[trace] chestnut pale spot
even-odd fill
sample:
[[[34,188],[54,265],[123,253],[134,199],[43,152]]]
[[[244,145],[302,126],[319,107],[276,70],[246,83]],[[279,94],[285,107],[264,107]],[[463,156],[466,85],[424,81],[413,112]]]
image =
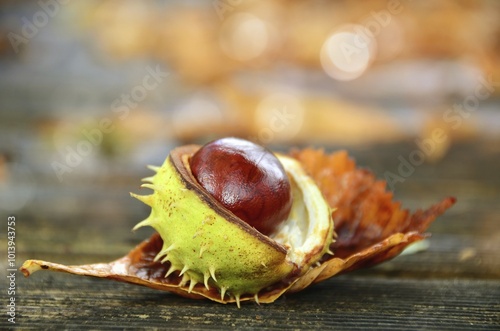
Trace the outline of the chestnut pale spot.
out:
[[[286,220],[290,212],[292,201],[290,182],[282,165],[275,155],[263,147],[242,139],[232,138],[224,138],[209,143],[202,147],[193,155],[190,161],[191,170],[194,176],[203,188],[225,207],[242,220],[253,226],[262,233],[267,235],[273,233],[279,224]]]

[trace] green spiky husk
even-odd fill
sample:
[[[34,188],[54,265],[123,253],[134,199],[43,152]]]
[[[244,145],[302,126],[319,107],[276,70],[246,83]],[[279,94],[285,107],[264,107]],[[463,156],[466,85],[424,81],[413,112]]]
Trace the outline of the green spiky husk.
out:
[[[171,154],[160,168],[152,168],[158,173],[144,180],[150,183],[142,185],[154,190],[153,194],[145,196],[132,195],[152,207],[151,213],[148,218],[138,224],[134,229],[148,225],[153,227],[163,239],[164,245],[156,257],[163,262],[169,262],[171,266],[167,274],[177,271],[183,277],[182,286],[188,283],[191,289],[198,283],[203,283],[207,288],[214,286],[220,290],[222,299],[226,293],[237,298],[244,294],[255,295],[262,289],[285,279],[296,267],[287,257],[286,249],[241,221],[235,220],[235,216],[223,208],[219,207],[212,197],[198,186],[190,171],[187,156],[193,152],[189,148],[184,148]]]

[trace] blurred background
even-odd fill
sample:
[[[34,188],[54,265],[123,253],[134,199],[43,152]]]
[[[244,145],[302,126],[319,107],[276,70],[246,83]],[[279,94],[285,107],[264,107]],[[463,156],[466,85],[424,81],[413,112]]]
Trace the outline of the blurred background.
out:
[[[35,235],[19,221],[21,229],[50,242],[57,233],[45,229],[69,223],[74,227],[75,237],[66,239],[86,245],[82,237],[96,234],[82,224],[99,224],[99,230],[116,231],[116,223],[125,231],[147,213],[146,208],[129,197],[128,191],[139,191],[139,179],[150,174],[146,164],[160,165],[173,147],[184,143],[204,143],[214,138],[231,135],[249,139],[283,152],[293,147],[315,146],[328,150],[348,149],[360,164],[385,178],[389,172],[403,178],[389,187],[403,200],[405,182],[426,176],[445,162],[448,166],[462,155],[481,148],[495,154],[500,151],[500,3],[496,1],[297,1],[283,0],[263,1],[241,0],[189,1],[79,1],[43,0],[39,1],[1,1],[0,18],[0,204],[2,211],[31,219],[30,228],[41,232]],[[457,180],[471,175],[451,168],[440,172]],[[412,174],[403,174],[397,169],[403,159],[415,166]],[[426,205],[424,193],[421,200],[409,207]]]

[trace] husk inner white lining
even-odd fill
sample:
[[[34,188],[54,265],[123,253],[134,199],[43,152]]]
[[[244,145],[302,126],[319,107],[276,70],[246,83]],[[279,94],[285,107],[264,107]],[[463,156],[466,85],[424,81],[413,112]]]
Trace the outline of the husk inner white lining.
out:
[[[288,248],[288,258],[300,267],[317,262],[309,260],[311,252],[315,252],[319,249],[323,252],[327,250],[332,236],[333,228],[330,209],[321,192],[312,179],[303,170],[299,162],[291,158],[281,155],[277,155],[289,176],[291,183],[293,199],[292,209],[288,218],[270,237]]]

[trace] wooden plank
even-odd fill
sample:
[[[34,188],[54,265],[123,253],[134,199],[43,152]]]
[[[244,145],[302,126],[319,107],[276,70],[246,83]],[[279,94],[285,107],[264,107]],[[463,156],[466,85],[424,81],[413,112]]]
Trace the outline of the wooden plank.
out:
[[[333,278],[299,293],[287,296],[270,305],[244,304],[240,310],[233,305],[222,305],[206,301],[194,301],[146,288],[104,280],[44,272],[37,273],[27,279],[17,274],[18,325],[25,329],[61,328],[65,329],[168,328],[181,330],[260,329],[282,330],[286,329],[417,330],[500,330],[500,261],[497,256],[500,249],[500,238],[498,200],[500,196],[500,152],[483,148],[483,142],[454,146],[448,156],[436,165],[423,165],[396,189],[396,197],[412,209],[424,207],[447,195],[457,195],[458,203],[432,226],[428,249],[415,254],[402,256],[376,267]],[[55,184],[49,180],[42,180],[41,194],[46,188],[48,193],[37,197],[29,208],[18,214],[17,231],[18,263],[27,258],[39,258],[56,262],[76,264],[109,261],[119,257],[150,234],[152,230],[144,229],[131,233],[132,226],[148,214],[148,209],[132,201],[124,191],[134,190],[138,186],[140,175],[122,174],[118,177],[83,182],[74,191],[69,183]],[[411,145],[354,151],[360,165],[374,167],[379,176],[386,170],[397,168],[397,155],[411,149]],[[10,327],[4,318],[0,323],[0,328]],[[0,261],[1,270],[6,270],[5,261]],[[0,237],[0,245],[5,246],[5,237]],[[58,204],[67,204],[59,209]]]
[[[201,300],[191,300],[141,287],[99,279],[83,278],[62,274],[40,273],[31,276],[35,279],[19,279],[19,301],[17,322],[24,329],[64,328],[68,329],[153,328],[184,330],[256,329],[285,330],[304,329],[311,330],[334,329],[364,330],[368,329],[381,330],[497,330],[500,325],[500,288],[497,281],[465,280],[429,280],[385,278],[381,277],[340,276],[316,285],[306,291],[284,297],[272,304],[259,306],[254,303],[245,303],[240,310],[234,305],[223,305]],[[4,318],[0,323],[0,327],[8,327]]]

